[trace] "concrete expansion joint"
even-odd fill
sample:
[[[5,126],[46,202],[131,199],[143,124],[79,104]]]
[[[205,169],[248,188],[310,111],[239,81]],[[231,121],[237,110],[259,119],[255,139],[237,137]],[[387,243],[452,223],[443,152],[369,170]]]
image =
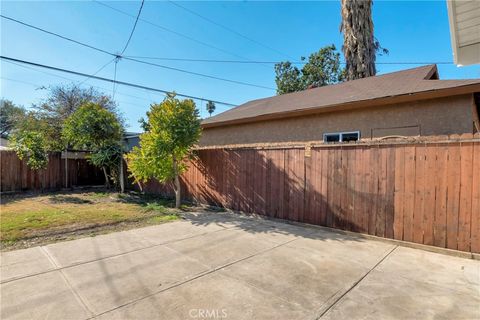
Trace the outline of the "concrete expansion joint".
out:
[[[62,268],[60,268],[58,263],[55,258],[51,255],[47,248],[43,246],[40,247],[40,248],[50,262],[54,265],[55,269],[51,271],[59,271],[60,274],[63,280],[78,302],[84,309],[88,314],[92,315],[95,313],[88,307],[87,303],[81,296],[78,292],[76,292],[74,288],[63,271]]]
[[[52,255],[48,252],[48,248],[44,246],[39,247],[41,251],[45,254],[47,258],[54,267],[54,268],[48,270],[10,279],[4,281],[0,281],[0,284],[3,284],[19,280],[53,272],[91,263],[93,263],[97,261],[101,261],[130,254],[136,252],[157,247],[164,246],[174,242],[186,240],[202,236],[209,234],[227,230],[234,229],[235,227],[226,228],[194,235],[191,236],[155,244],[128,251],[123,252],[118,254],[110,255],[104,257],[71,264],[66,266],[61,266]]]
[[[271,251],[275,249],[295,241],[299,239],[292,239],[280,244],[278,244],[272,247],[255,253],[240,259],[235,260],[231,262],[221,265],[199,273],[192,277],[186,280],[178,282],[170,286],[141,297],[123,304],[111,309],[95,315],[86,320],[94,319],[98,317],[126,306],[131,305],[163,292],[167,291],[186,284],[203,277],[214,273],[220,270],[243,261],[250,259],[254,257]],[[175,251],[177,250],[171,249]]]
[[[60,265],[57,260],[53,257],[45,246],[39,246],[40,249],[44,254],[50,262],[54,266],[55,270],[62,268],[60,266]]]
[[[332,297],[333,298],[333,302],[327,306],[322,310],[321,310],[319,315],[315,317],[316,320],[320,319],[326,314],[336,305],[349,293],[362,282],[363,278],[364,279],[384,261],[399,247],[399,245],[395,245],[392,249],[387,252],[380,260],[361,277],[356,281],[349,287],[348,287],[346,291],[341,294],[337,296],[339,292],[335,293]]]

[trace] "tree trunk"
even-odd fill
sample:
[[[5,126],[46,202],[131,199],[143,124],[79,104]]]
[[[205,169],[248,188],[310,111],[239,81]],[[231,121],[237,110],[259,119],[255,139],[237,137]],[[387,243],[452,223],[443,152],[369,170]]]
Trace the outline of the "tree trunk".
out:
[[[103,165],[102,169],[105,177],[105,184],[106,188],[110,189],[110,183],[108,175],[105,167]]]
[[[376,48],[374,34],[374,28],[371,11],[372,9],[372,0],[341,0],[341,8],[342,20],[340,29],[343,34],[344,39],[343,46],[343,51],[346,62],[346,74],[347,80],[353,80],[376,75],[375,61],[376,59]]]
[[[174,177],[175,175],[174,182],[175,202],[175,208],[180,208],[181,204],[181,186],[179,177],[178,172],[178,164],[176,159],[174,155],[173,158],[173,163]]]

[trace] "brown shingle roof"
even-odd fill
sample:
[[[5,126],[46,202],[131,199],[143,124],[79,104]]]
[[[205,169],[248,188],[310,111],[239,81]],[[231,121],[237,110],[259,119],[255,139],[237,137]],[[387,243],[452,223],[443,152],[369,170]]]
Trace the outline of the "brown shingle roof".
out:
[[[468,88],[469,92],[480,91],[480,79],[466,80],[438,80],[437,65],[430,65],[341,83],[272,97],[254,100],[202,121],[203,127],[208,127],[255,121],[280,117],[291,116],[307,111],[313,112],[331,110],[338,107],[348,105],[352,107],[356,105],[360,106],[360,102],[367,106],[366,102],[376,101],[378,103],[382,101],[386,104],[395,97],[400,97],[404,100],[414,100],[419,99],[421,93],[438,93],[447,89]],[[455,94],[449,90],[448,94]],[[463,93],[457,90],[457,94]]]

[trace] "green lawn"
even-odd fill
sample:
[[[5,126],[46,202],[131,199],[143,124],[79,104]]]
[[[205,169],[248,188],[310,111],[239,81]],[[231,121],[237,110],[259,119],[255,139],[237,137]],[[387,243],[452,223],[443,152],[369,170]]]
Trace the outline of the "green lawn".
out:
[[[172,208],[172,201],[133,193],[122,194],[102,191],[89,191],[87,192],[57,193],[34,195],[22,195],[2,196],[0,207],[1,212],[0,227],[2,247],[14,244],[18,241],[71,233],[81,230],[95,231],[100,228],[130,225],[145,225],[161,223],[178,219],[179,210]]]

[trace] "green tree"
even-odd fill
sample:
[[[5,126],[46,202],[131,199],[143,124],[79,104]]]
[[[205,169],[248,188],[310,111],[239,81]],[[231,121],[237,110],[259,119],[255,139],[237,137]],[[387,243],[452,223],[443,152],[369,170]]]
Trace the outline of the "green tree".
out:
[[[123,124],[123,117],[118,110],[116,103],[108,96],[96,90],[92,87],[88,88],[83,88],[73,84],[63,85],[54,86],[49,88],[49,94],[46,100],[34,106],[36,110],[47,118],[52,118],[58,120],[59,122],[63,122],[79,108],[85,104],[90,102],[98,105],[116,115],[117,119]]]
[[[187,161],[191,156],[193,146],[197,143],[201,133],[201,128],[198,110],[196,108],[194,101],[190,99],[178,100],[173,93],[165,98],[163,102],[159,104],[152,104],[148,116],[148,126],[149,130],[140,136],[140,147],[134,147],[130,153],[126,155],[128,166],[136,182],[145,182],[152,178],[162,182],[173,182],[173,187],[176,199],[176,207],[179,208],[181,203],[181,188],[179,176],[187,169]]]
[[[209,114],[210,117],[214,111],[215,111],[216,107],[215,103],[212,101],[208,101],[206,105],[206,109]]]
[[[28,166],[33,169],[37,170],[46,168],[48,161],[48,153],[45,147],[45,143],[43,134],[39,132],[31,131],[23,131],[21,132],[17,132],[12,134],[9,146],[15,151],[18,157],[22,160],[26,160]]]
[[[45,134],[45,140],[49,151],[60,151],[65,149],[66,142],[62,133],[64,123],[66,119],[78,110],[82,106],[88,103],[93,103],[108,111],[114,115],[123,128],[125,122],[114,101],[108,96],[99,92],[92,88],[85,89],[73,84],[69,85],[62,85],[51,87],[47,99],[33,106],[35,112],[30,113],[27,121],[21,124],[19,130],[33,130],[40,127]]]
[[[340,65],[340,55],[333,44],[320,49],[319,51],[311,54],[308,59],[308,62],[300,69],[288,61],[282,62],[275,65],[275,71],[276,75],[275,79],[277,86],[277,95],[304,90],[313,87],[318,87],[337,83],[343,81],[344,75],[344,71]],[[305,56],[300,59],[305,61]]]
[[[20,106],[16,106],[11,100],[0,99],[0,136],[3,138],[8,138],[10,134],[14,131],[15,127],[23,120],[26,114],[26,110]]]
[[[37,112],[33,111],[28,111],[24,116],[22,120],[16,124],[14,131],[17,132],[41,132],[43,136],[43,140],[45,144],[45,149],[49,151],[60,151],[65,149],[66,144],[61,134],[61,129],[63,125],[63,122],[54,122],[47,119],[42,115]]]
[[[342,47],[346,62],[346,80],[353,80],[376,75],[376,68],[375,64],[376,58],[376,53],[383,54],[388,54],[388,50],[381,47],[380,43],[374,36],[374,26],[372,18],[372,12],[373,0],[341,0],[341,9],[342,21],[340,26],[340,30],[343,34],[344,42]]]
[[[89,160],[92,164],[102,168],[105,176],[105,182],[108,188],[110,185],[110,180],[119,181],[117,177],[118,172],[117,168],[122,155],[121,140],[123,136],[123,129],[121,124],[112,112],[95,103],[90,102],[81,106],[65,120],[62,133],[66,142],[78,149],[84,149],[92,152]],[[110,171],[110,176],[107,172]]]

